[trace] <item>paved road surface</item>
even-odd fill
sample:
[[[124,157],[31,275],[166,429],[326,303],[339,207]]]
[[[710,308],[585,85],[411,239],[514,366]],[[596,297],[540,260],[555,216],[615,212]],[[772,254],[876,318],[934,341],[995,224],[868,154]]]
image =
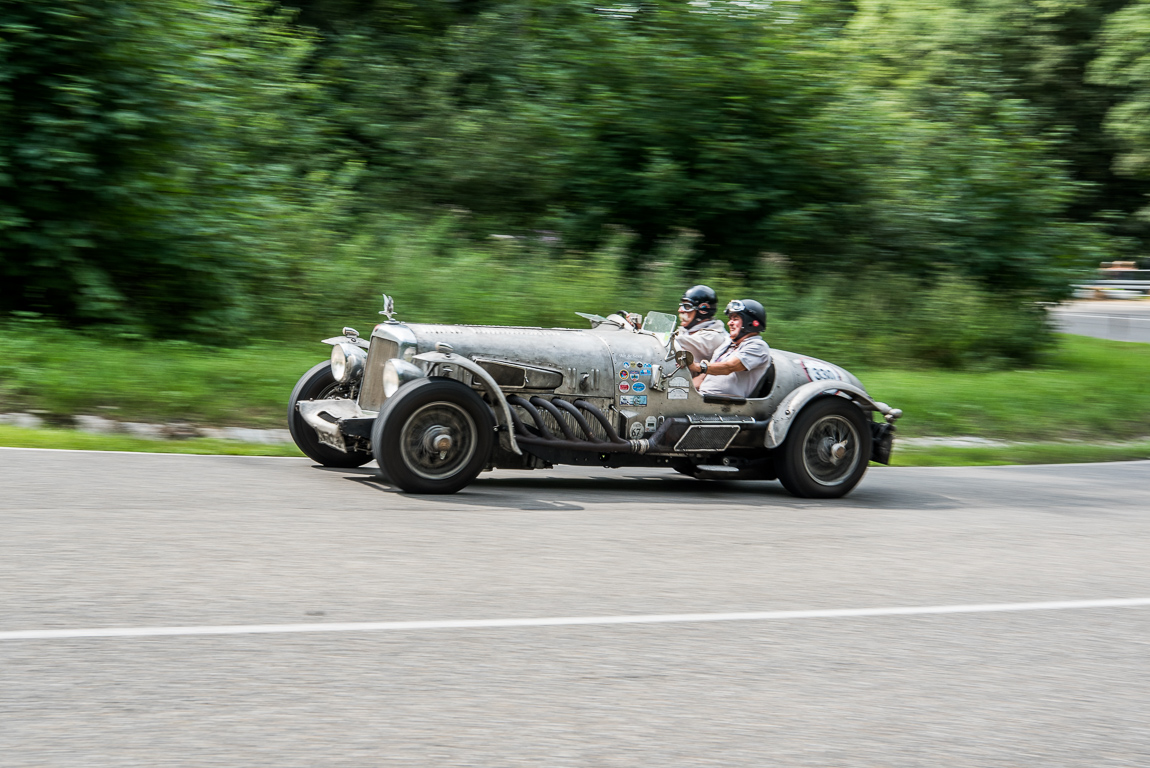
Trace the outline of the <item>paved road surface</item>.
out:
[[[489,474],[459,496],[408,497],[374,481],[370,470],[322,470],[303,460],[0,450],[0,630],[197,626],[759,611],[1150,597],[1150,463],[983,469],[874,469],[849,499],[833,502],[796,501],[773,483],[719,485],[654,472],[589,470]],[[1150,607],[696,623],[0,641],[0,765],[9,766],[748,766],[1150,766]]]
[[[1051,310],[1056,328],[1066,333],[1120,341],[1150,343],[1150,300],[1099,300],[1070,302]]]

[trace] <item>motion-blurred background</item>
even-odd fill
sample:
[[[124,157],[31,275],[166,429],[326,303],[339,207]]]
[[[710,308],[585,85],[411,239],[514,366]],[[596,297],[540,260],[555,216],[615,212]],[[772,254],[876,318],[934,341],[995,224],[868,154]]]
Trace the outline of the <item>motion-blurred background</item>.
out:
[[[1150,234],[1150,2],[1139,0],[664,1],[609,5],[563,0],[0,0],[0,411],[29,410],[51,419],[132,404],[133,417],[272,424],[291,381],[326,350],[304,346],[349,324],[368,332],[385,291],[395,296],[401,320],[576,325],[575,311],[671,309],[685,286],[706,281],[727,298],[756,297],[769,306],[769,342],[854,366],[889,369],[892,393],[936,404],[910,431],[1012,438],[1133,437],[1150,433],[1145,392],[1116,381],[1145,380],[1150,358],[1127,347],[1057,341],[1045,307],[1063,300],[1105,260],[1143,266]],[[1021,404],[1012,375],[1050,383],[1048,425]],[[1066,427],[1066,409],[1088,395],[1121,406]],[[967,393],[941,393],[937,369],[968,370]],[[1001,391],[1000,414],[969,399]]]

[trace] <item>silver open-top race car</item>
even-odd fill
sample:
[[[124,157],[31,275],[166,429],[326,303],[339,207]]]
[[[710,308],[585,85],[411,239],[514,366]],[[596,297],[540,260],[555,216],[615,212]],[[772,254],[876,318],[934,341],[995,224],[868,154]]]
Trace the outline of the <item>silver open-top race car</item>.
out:
[[[678,322],[676,316],[651,312],[638,328],[627,315],[584,315],[593,327],[582,329],[398,323],[388,298],[385,321],[374,328],[369,342],[351,328],[324,342],[333,345],[331,358],[307,371],[292,392],[289,408],[290,431],[301,451],[324,466],[355,467],[375,459],[384,478],[411,493],[453,493],[467,486],[485,469],[538,469],[560,464],[623,466],[665,466],[702,479],[777,479],[796,496],[830,498],[845,495],[859,483],[870,461],[889,463],[895,421],[902,412],[872,399],[854,375],[825,361],[777,350],[751,398],[701,395],[691,383],[690,352],[677,351],[672,336]]]

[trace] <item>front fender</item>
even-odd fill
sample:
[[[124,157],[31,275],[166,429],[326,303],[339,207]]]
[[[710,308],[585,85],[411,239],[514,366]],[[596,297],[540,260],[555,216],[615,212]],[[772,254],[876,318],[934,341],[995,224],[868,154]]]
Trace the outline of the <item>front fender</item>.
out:
[[[840,394],[844,395],[865,410],[879,411],[890,422],[901,416],[901,412],[873,399],[860,387],[847,382],[835,380],[825,380],[807,383],[793,390],[778,406],[768,423],[763,444],[770,449],[776,448],[783,443],[796,415],[811,401],[822,396]]]
[[[515,437],[510,407],[505,396],[491,375],[474,361],[456,354],[436,352],[428,352],[413,356],[413,360],[423,362],[429,366],[446,365],[456,366],[466,369],[482,382],[486,391],[497,405],[497,414],[501,417],[503,428],[500,433],[507,438],[509,449],[518,455],[522,455],[522,451],[518,445]]]
[[[358,337],[353,338],[348,336],[339,336],[322,340],[323,343],[335,346],[342,343],[352,343],[356,346],[366,350],[370,348],[370,345],[369,341]]]

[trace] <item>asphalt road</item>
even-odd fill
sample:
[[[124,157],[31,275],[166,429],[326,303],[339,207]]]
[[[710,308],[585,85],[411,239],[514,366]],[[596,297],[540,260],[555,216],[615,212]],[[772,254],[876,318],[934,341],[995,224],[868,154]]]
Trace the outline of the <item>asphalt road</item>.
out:
[[[0,450],[0,765],[6,766],[839,766],[1150,766],[1150,607],[620,625],[453,628],[397,631],[5,640],[2,633],[20,630],[516,618],[950,605],[1150,597],[1150,462],[1025,468],[873,469],[851,497],[835,502],[796,501],[774,483],[716,484],[660,473],[600,469],[488,474],[461,495],[435,498],[405,496],[374,480],[370,470],[325,470],[291,459]]]
[[[1119,341],[1150,343],[1150,300],[1095,300],[1070,302],[1051,309],[1054,325],[1061,332]]]

